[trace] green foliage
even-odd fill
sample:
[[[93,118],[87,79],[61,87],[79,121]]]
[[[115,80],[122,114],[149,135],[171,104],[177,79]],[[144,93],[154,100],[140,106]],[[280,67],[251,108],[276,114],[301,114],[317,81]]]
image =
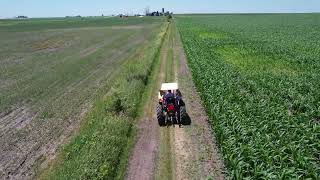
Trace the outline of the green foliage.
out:
[[[320,75],[319,71],[320,65],[320,14],[267,14],[265,15],[222,15],[182,16],[178,17],[178,25],[182,38],[196,85],[200,92],[210,118],[210,122],[217,138],[230,179],[318,179],[320,172],[319,156],[320,148],[320,127],[319,123],[320,111]]]
[[[173,49],[173,28],[171,28],[174,25],[170,25],[170,27],[168,30],[168,38],[166,38],[165,43],[166,49],[167,47],[166,60],[167,58],[166,62],[165,75],[165,79],[164,81],[169,83],[174,81],[174,64]]]

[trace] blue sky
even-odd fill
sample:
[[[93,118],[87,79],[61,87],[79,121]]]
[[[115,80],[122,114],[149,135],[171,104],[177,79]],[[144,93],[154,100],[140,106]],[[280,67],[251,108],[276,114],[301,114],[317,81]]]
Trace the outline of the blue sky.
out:
[[[148,0],[123,0],[119,1],[111,0],[0,0],[0,18],[22,15],[26,15],[30,17],[55,17],[71,15],[79,15],[86,16],[103,14],[108,15],[122,13],[142,13],[147,6],[149,6],[151,10],[159,10],[163,7],[175,13],[239,13],[268,12],[320,12],[320,0],[170,0],[160,0],[156,1]]]

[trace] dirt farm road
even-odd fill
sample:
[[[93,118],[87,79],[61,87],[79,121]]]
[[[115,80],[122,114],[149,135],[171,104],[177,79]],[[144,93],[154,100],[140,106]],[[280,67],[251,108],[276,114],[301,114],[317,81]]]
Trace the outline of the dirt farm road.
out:
[[[139,121],[137,127],[138,131],[136,141],[130,157],[129,163],[126,174],[126,179],[134,180],[163,179],[206,179],[210,178],[219,180],[225,178],[224,171],[224,167],[216,146],[214,137],[207,122],[208,118],[203,107],[199,96],[193,83],[190,71],[188,67],[186,58],[178,32],[173,21],[169,26],[161,51],[160,60],[158,67],[158,73],[153,76],[153,83],[149,89],[148,96],[148,100],[145,104],[143,116]],[[180,128],[178,126],[172,127],[159,127],[156,118],[157,93],[161,83],[173,81],[179,82],[179,88],[182,93],[187,108],[187,112],[191,120],[191,125]]]

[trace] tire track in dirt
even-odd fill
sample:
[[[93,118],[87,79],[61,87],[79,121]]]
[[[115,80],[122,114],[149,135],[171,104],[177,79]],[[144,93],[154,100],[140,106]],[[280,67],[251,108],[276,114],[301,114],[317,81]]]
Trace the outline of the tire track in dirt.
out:
[[[156,154],[158,147],[158,140],[159,130],[156,121],[156,116],[154,112],[157,105],[157,97],[156,95],[161,83],[165,79],[165,74],[166,56],[162,56],[166,53],[166,48],[162,43],[160,54],[160,67],[158,71],[155,76],[150,80],[153,82],[157,82],[151,85],[150,91],[147,98],[149,99],[145,104],[144,109],[143,107],[144,112],[141,119],[139,120],[138,125],[137,139],[131,154],[130,157],[125,179],[132,180],[146,180],[153,179],[154,175]],[[167,34],[164,35],[167,36]]]
[[[191,73],[188,67],[186,57],[182,45],[181,40],[174,23],[170,23],[166,38],[161,50],[161,63],[158,75],[152,80],[155,82],[149,93],[149,99],[145,105],[143,117],[139,120],[137,139],[136,143],[130,157],[126,175],[126,179],[142,180],[149,179],[204,179],[211,178],[220,180],[225,179],[224,170],[224,166],[217,148],[215,144],[215,139],[208,123],[208,118],[202,104],[193,82]],[[192,125],[179,128],[177,126],[166,128],[167,127],[160,128],[157,123],[155,111],[158,99],[156,95],[159,87],[166,79],[166,72],[170,72],[172,78],[167,80],[179,81],[179,86],[186,104],[188,113],[192,121]],[[173,61],[172,71],[166,69],[168,61]],[[173,49],[173,57],[168,57],[169,49]]]
[[[187,172],[191,172],[193,171],[188,171],[189,169],[188,160],[190,160],[192,156],[194,151],[193,146],[190,146],[191,142],[189,138],[188,139],[185,133],[185,130],[181,128],[178,129],[174,129],[172,137],[173,141],[173,147],[174,147],[173,151],[175,155],[175,179],[186,179],[190,178],[190,174],[186,173]],[[174,26],[173,35],[173,40],[172,45],[174,56],[173,54],[174,70],[174,77],[176,82],[179,82],[179,74],[180,74],[179,69],[180,62],[179,59],[181,57],[181,53],[180,53],[178,48],[179,44],[177,42],[177,38],[178,34],[176,33],[176,29]],[[184,88],[181,88],[181,84],[179,83],[180,89]]]
[[[182,45],[179,33],[174,29],[174,41],[173,45],[174,53],[174,61],[176,64],[176,69],[175,74],[176,78],[179,82],[179,87],[182,92],[184,100],[186,104],[188,114],[192,122],[192,126],[185,126],[179,129],[175,128],[173,136],[174,142],[173,146],[176,160],[175,167],[175,175],[176,179],[204,179],[211,178],[219,180],[221,179],[225,179],[224,170],[224,166],[217,148],[215,139],[208,123],[208,118],[202,105],[200,97],[198,94],[193,81],[192,76],[188,67],[186,57]]]
[[[171,137],[173,132],[171,128],[163,127],[159,127],[158,125],[159,133],[158,142],[159,142],[158,146],[159,148],[157,152],[155,165],[156,167],[154,175],[154,179],[158,180],[167,179],[173,179],[174,169],[174,155],[172,152],[172,146],[173,142]],[[159,87],[160,87],[162,83],[166,82],[173,81],[174,75],[173,62],[173,58],[172,56],[173,50],[171,45],[172,41],[172,23],[170,23],[166,39],[164,43],[164,47],[162,55],[166,60],[163,72],[164,73],[164,77],[160,83],[159,81]],[[157,122],[157,118],[155,118],[155,122]],[[154,114],[156,114],[156,111],[154,111]],[[158,98],[157,101],[158,103]]]

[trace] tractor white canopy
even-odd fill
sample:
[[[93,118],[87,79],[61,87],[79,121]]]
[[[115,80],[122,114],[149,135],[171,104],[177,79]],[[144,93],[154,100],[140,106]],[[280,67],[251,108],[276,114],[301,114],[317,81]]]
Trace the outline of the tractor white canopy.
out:
[[[165,93],[169,90],[173,91],[171,92],[175,94],[177,92],[178,88],[178,83],[163,83],[161,86],[161,88],[158,94],[159,103],[160,102],[164,101],[163,100],[163,95],[165,95]]]
[[[178,83],[163,83],[160,90],[163,91],[173,90],[172,91],[178,90]]]

